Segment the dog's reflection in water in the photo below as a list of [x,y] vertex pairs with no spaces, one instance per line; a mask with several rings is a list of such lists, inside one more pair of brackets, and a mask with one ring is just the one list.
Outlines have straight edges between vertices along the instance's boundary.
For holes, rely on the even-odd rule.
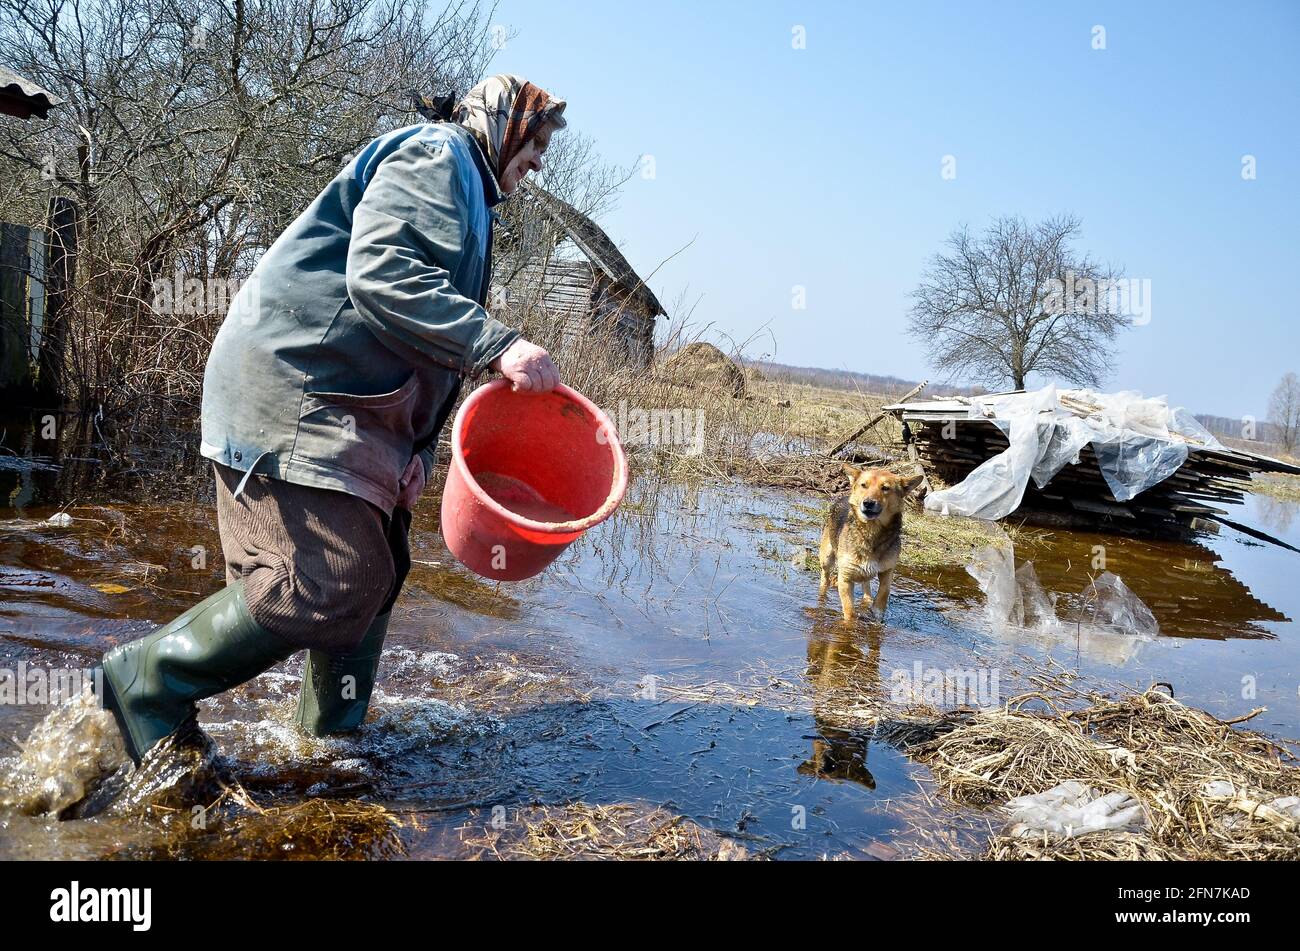
[[880,660],[883,625],[873,623],[850,630],[832,620],[818,617],[809,636],[807,651],[807,676],[813,695],[813,710],[817,733],[812,739],[812,756],[797,768],[800,774],[828,780],[853,782],[873,790],[876,784],[867,764],[868,747],[874,731],[872,727],[853,728],[841,711],[848,699],[856,707],[881,697]]

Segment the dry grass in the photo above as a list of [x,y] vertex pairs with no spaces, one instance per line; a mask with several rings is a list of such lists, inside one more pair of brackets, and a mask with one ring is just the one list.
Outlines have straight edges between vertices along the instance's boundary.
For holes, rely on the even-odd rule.
[[635,803],[599,805],[577,802],[555,807],[537,807],[521,810],[498,827],[464,827],[463,841],[475,859],[520,860],[626,860],[729,861],[750,859],[747,849],[700,826],[681,815]]
[[[764,380],[755,385],[755,393],[775,402],[789,401],[790,405],[788,416],[793,430],[825,448],[835,445],[878,413],[883,406],[893,402],[895,398],[871,393],[826,388],[803,384]],[[862,437],[866,442],[878,445],[901,442],[901,425],[892,417],[887,417]]]
[[977,552],[991,545],[1017,544],[1024,533],[1015,527],[982,520],[953,516],[942,516],[914,506],[905,514],[903,552],[901,566],[904,571],[909,565],[920,568],[968,564]]
[[186,838],[172,857],[211,860],[264,860],[287,859],[314,860],[372,860],[401,858],[407,854],[401,831],[417,824],[400,818],[378,804],[349,800],[309,799],[301,803],[263,808],[254,805],[245,793],[242,804],[250,809],[248,813],[219,824],[214,835]]
[[[930,568],[968,564],[977,553],[991,545],[998,546],[1013,544],[1031,543],[1035,537],[1034,531],[1013,525],[955,516],[943,516],[928,511],[918,505],[910,505],[904,515],[904,535],[900,569],[905,575],[908,568]],[[796,553],[793,562],[795,567],[812,572],[820,571],[814,545]],[[808,523],[819,531],[829,503],[818,511],[814,520]],[[842,486],[836,485],[832,491],[838,495]],[[844,482],[841,474],[836,482]]]
[[[766,380],[747,372],[744,396],[736,396],[722,374],[702,373],[693,382],[668,364],[672,353],[697,340],[678,328],[669,328],[667,343],[657,351],[650,368],[628,367],[617,355],[621,349],[614,337],[596,330],[577,340],[543,311],[527,311],[516,315],[524,335],[556,355],[563,380],[605,410],[619,427],[621,440],[637,468],[677,479],[715,478],[740,479],[753,484],[826,493],[839,490],[840,465],[824,458],[824,452],[874,415],[887,397]],[[865,443],[891,447],[901,437],[897,422],[888,418],[863,437]],[[738,362],[740,346],[727,355]]]
[[[1261,734],[1233,726],[1259,713],[1227,722],[1177,701],[1158,686],[1115,696],[1076,689],[1070,677],[1057,677],[994,711],[953,711],[932,716],[880,720],[877,734],[929,767],[942,794],[960,806],[995,807],[1017,796],[1040,793],[1069,780],[1079,780],[1100,791],[1129,793],[1140,805],[1146,821],[1141,831],[1099,831],[1071,838],[1020,838],[1001,832],[992,836],[983,859],[1038,859],[1043,858],[1300,859],[1300,823],[1266,804],[1277,797],[1300,795],[1300,769],[1293,751]],[[1209,783],[1228,783],[1232,794],[1220,795]]]
[[1255,475],[1251,483],[1251,489],[1253,493],[1264,495],[1285,501],[1300,502],[1300,477],[1277,473]]
[[1300,464],[1300,458],[1280,443],[1241,439],[1222,435],[1216,435],[1220,442],[1231,448],[1270,457],[1294,464]]

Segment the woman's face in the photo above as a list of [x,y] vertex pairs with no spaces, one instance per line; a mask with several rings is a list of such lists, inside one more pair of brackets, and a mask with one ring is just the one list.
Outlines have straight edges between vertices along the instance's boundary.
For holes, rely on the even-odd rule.
[[549,123],[541,129],[533,138],[529,140],[507,166],[500,180],[501,189],[506,195],[514,192],[524,177],[531,172],[540,172],[543,167],[543,156],[549,144],[553,128]]

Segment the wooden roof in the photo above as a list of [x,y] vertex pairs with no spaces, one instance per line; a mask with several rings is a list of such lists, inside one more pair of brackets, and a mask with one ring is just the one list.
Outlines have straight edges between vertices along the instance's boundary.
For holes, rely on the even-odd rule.
[[555,222],[584,254],[590,260],[615,284],[631,298],[636,305],[652,318],[667,313],[645,283],[636,273],[614,243],[596,223],[566,202],[524,179],[523,185],[545,214]]
[[5,68],[0,65],[0,112],[23,119],[36,115],[41,118],[46,118],[50,109],[61,104],[64,100],[32,82]]

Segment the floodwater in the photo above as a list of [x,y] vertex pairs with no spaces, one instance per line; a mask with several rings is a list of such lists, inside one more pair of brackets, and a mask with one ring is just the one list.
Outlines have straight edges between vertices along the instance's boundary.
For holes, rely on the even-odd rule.
[[[927,772],[831,705],[846,694],[884,703],[900,683],[928,671],[978,668],[991,695],[958,700],[997,703],[1030,657],[1132,685],[1169,682],[1179,698],[1227,718],[1267,707],[1250,725],[1284,738],[1300,735],[1300,587],[1295,584],[1300,556],[1226,529],[1195,544],[1156,543],[1067,532],[1028,534],[1015,551],[992,549],[970,565],[914,570],[904,551],[885,624],[841,625],[834,597],[818,609],[816,576],[795,563],[798,547],[816,549],[818,499],[733,485],[691,486],[635,481],[619,514],[586,535],[539,578],[507,586],[483,582],[455,563],[438,538],[436,491],[426,492],[412,528],[413,569],[395,614],[369,719],[353,736],[321,740],[300,735],[292,722],[302,655],[230,693],[202,703],[200,724],[216,745],[190,751],[191,764],[222,772],[227,786],[178,782],[183,769],[136,780],[115,805],[93,817],[59,819],[0,810],[0,858],[478,857],[485,828],[507,830],[535,806],[638,804],[664,808],[768,858],[888,858],[906,855],[918,821],[941,828],[947,814],[931,800]],[[0,669],[84,669],[111,646],[144,634],[219,587],[223,575],[213,513],[207,504],[87,503],[62,496],[52,474],[11,461],[0,477],[9,507],[0,510]],[[17,747],[52,709],[32,702],[0,706],[0,789],[15,782]],[[1233,518],[1300,545],[1296,505],[1253,497]]]

